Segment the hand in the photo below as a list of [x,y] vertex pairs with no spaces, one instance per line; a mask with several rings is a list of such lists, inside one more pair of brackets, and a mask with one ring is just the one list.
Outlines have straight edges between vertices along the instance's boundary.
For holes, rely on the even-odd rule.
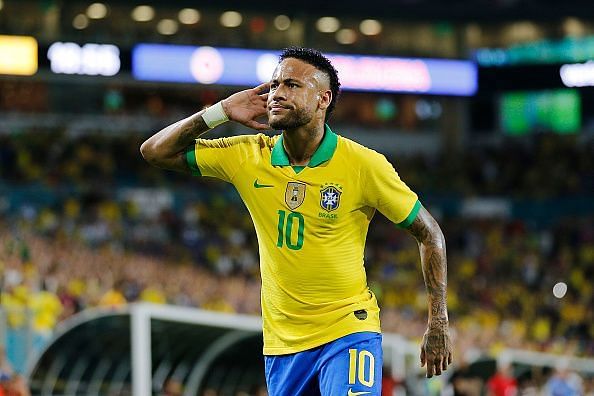
[[267,114],[267,104],[268,92],[270,87],[270,83],[264,83],[256,87],[238,92],[230,96],[222,101],[223,108],[229,119],[256,130],[264,130],[269,129],[268,124],[260,123],[256,119]]
[[423,337],[420,358],[422,367],[426,365],[426,377],[431,378],[434,374],[439,375],[447,369],[448,365],[452,363],[452,347],[449,334],[448,323],[446,320],[430,323]]

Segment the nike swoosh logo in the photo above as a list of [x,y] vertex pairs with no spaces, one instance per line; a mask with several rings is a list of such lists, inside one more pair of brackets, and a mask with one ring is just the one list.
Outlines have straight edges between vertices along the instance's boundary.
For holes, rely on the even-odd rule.
[[256,188],[265,188],[274,187],[273,185],[261,184],[258,183],[258,179],[257,178],[254,182],[253,186]]
[[357,396],[362,395],[369,394],[372,392],[366,392],[368,391],[362,392],[353,392],[352,389],[349,388],[347,396]]

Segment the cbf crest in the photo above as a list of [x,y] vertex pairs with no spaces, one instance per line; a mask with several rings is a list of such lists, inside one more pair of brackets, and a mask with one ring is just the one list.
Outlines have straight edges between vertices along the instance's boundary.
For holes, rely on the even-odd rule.
[[342,186],[335,184],[329,183],[321,186],[320,197],[320,204],[322,208],[329,212],[337,209],[340,204],[340,200],[342,192]]
[[306,189],[306,185],[304,183],[296,182],[288,182],[285,194],[285,202],[290,209],[293,210],[300,206],[304,202]]

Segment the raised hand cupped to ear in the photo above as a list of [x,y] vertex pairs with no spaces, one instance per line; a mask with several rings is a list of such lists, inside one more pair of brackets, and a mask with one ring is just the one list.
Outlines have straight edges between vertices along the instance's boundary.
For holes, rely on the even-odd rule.
[[257,121],[255,119],[267,115],[267,102],[270,83],[264,83],[256,87],[238,92],[230,96],[222,101],[223,108],[229,119],[256,130],[265,130],[270,128],[268,124]]

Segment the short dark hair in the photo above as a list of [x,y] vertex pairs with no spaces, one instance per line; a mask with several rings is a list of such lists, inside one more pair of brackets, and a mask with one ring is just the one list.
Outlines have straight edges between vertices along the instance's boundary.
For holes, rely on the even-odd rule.
[[338,77],[338,73],[328,58],[323,55],[320,51],[310,48],[294,47],[285,48],[280,55],[280,62],[288,58],[293,58],[301,60],[313,66],[328,75],[330,82],[330,89],[332,93],[332,100],[326,111],[326,119],[328,119],[333,110],[338,99],[340,88],[340,83]]

